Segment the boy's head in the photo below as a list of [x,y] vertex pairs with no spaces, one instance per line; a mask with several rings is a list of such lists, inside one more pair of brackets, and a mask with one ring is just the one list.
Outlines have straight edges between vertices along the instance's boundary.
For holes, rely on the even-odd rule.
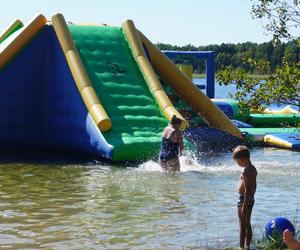
[[241,145],[237,147],[233,150],[233,154],[232,156],[233,158],[240,166],[245,167],[249,161],[250,159],[250,154],[249,149],[245,146]]
[[181,124],[182,120],[174,115],[173,115],[170,122],[171,125],[177,128],[179,128]]

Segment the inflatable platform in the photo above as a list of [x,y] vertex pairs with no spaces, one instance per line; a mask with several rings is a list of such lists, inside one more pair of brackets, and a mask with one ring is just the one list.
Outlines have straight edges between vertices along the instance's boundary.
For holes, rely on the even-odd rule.
[[270,146],[288,149],[296,151],[300,151],[300,140],[299,136],[300,132],[300,115],[294,108],[287,106],[281,109],[271,110],[267,109],[261,113],[258,113],[254,111],[246,110],[240,113],[237,101],[221,99],[213,99],[213,101],[232,121],[241,131],[244,136],[246,141],[249,145],[262,146]]
[[214,129],[241,140],[241,132],[223,112],[206,96],[162,53],[139,31],[135,27],[132,21],[128,20],[120,27],[113,27],[97,25],[68,25],[61,14],[56,14],[49,23],[43,15],[38,15],[26,25],[17,20],[5,30],[0,37],[0,100],[1,104],[0,133],[0,150],[30,150],[51,149],[89,155],[96,158],[104,158],[116,161],[125,161],[157,158],[160,147],[162,131],[174,114],[183,120],[182,131],[190,126],[188,116],[176,106],[179,102],[172,100],[172,94],[168,93],[167,89],[176,94],[193,115]]

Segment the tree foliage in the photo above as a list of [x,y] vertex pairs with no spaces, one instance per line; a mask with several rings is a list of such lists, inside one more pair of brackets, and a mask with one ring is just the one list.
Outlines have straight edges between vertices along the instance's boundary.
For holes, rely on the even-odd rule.
[[[271,75],[264,80],[249,77],[244,69],[235,70],[231,67],[228,67],[217,75],[218,81],[226,85],[232,83],[236,85],[236,92],[233,96],[239,101],[241,108],[245,107],[257,109],[263,109],[274,103],[279,104],[297,105],[300,110],[300,60],[299,56],[300,52],[300,38],[295,39],[291,46],[290,46],[283,51],[280,40],[284,38],[289,39],[293,37],[290,30],[299,26],[300,22],[300,17],[299,0],[288,1],[284,0],[262,0],[256,1],[252,0],[254,3],[252,9],[252,14],[257,18],[268,20],[265,26],[266,30],[272,32],[273,36],[273,48],[268,44],[260,51],[259,60],[253,59],[249,52],[249,58],[244,58],[243,63],[258,73],[266,73]],[[270,56],[270,50],[274,51]]]
[[[177,46],[168,44],[158,43],[157,47],[162,50],[198,51],[215,51],[215,67],[217,72],[223,70],[227,67],[234,69],[240,68],[249,73],[258,73],[255,68],[251,67],[247,64],[242,64],[242,60],[249,57],[256,61],[267,60],[270,62],[270,71],[275,71],[276,68],[282,66],[282,58],[284,57],[286,62],[295,63],[300,60],[300,49],[297,44],[297,40],[293,40],[286,43],[282,43],[275,46],[271,41],[260,44],[249,42],[235,44],[227,43],[228,44],[201,46],[197,47],[193,45]],[[192,63],[194,68],[197,73],[205,73],[205,61],[201,59],[197,59],[191,56],[181,57],[174,61],[176,62],[185,61]]]
[[291,39],[292,38],[297,38],[299,35],[299,30],[296,29],[300,26],[300,0],[250,0],[253,2],[252,9],[252,16],[255,18],[261,19],[266,30],[272,34],[275,42],[279,41],[283,38]]
[[[300,63],[294,64],[284,62],[283,67],[277,68],[267,79],[262,81],[260,78],[250,77],[244,69],[233,70],[228,68],[218,73],[217,77],[218,81],[225,85],[228,85],[234,83],[236,87],[236,93],[230,95],[234,98],[238,100],[241,108],[249,108],[258,110],[262,110],[268,107],[272,104],[277,104],[294,105],[300,107],[300,98],[299,94],[300,88]],[[253,67],[262,74],[265,74],[270,71],[270,65],[268,61],[262,60],[258,62],[249,58],[243,63],[249,65],[249,67]]]
[[[253,3],[251,12],[254,18],[261,19],[266,30],[273,35],[273,41],[265,43],[259,44],[248,42],[236,44],[229,44],[213,45],[196,47],[192,45],[188,45],[181,47],[158,43],[158,47],[163,50],[208,50],[215,51],[215,64],[217,72],[217,80],[223,84],[227,85],[232,83],[236,85],[236,93],[231,95],[238,100],[242,108],[245,107],[259,109],[263,109],[273,103],[280,104],[291,104],[300,107],[299,88],[300,90],[300,42],[299,35],[300,15],[300,0],[249,0]],[[200,73],[205,72],[205,65],[203,60],[196,59],[191,57],[187,57],[183,59],[190,62]],[[263,74],[270,75],[263,81],[259,78],[249,77],[249,73]],[[289,42],[282,42],[282,39]]]

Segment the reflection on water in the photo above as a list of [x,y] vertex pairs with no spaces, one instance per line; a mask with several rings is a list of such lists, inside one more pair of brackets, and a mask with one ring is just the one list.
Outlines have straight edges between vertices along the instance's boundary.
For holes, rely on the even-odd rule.
[[[59,163],[51,164],[13,163],[0,165],[0,246],[14,249],[169,249],[181,249],[185,247],[208,247],[237,246],[238,228],[236,213],[236,185],[240,170],[233,162],[230,154],[221,154],[210,158],[208,164],[199,164],[185,157],[181,157],[182,172],[174,175],[162,172],[157,162],[151,161],[132,167],[122,168],[100,163]],[[266,149],[252,149],[252,159],[258,170],[258,187],[253,215],[256,237],[261,238],[263,228],[271,217],[283,215],[298,223],[294,217],[299,206],[299,198],[300,157],[299,153],[282,150]]]

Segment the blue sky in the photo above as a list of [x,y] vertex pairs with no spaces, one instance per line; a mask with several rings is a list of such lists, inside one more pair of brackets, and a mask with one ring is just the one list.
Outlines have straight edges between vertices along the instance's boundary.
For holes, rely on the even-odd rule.
[[67,21],[76,22],[94,22],[105,23],[112,26],[119,26],[127,19],[132,19],[137,27],[154,43],[159,42],[181,45],[192,44],[198,46],[202,45],[228,43],[234,43],[250,41],[259,43],[271,40],[271,36],[266,36],[263,28],[259,20],[253,20],[250,13],[251,9],[251,0],[159,0],[146,1],[140,0],[71,0],[10,0],[1,2],[0,29],[1,33],[16,17],[26,23],[37,13],[42,13],[50,20],[51,16],[59,12],[63,14]]

